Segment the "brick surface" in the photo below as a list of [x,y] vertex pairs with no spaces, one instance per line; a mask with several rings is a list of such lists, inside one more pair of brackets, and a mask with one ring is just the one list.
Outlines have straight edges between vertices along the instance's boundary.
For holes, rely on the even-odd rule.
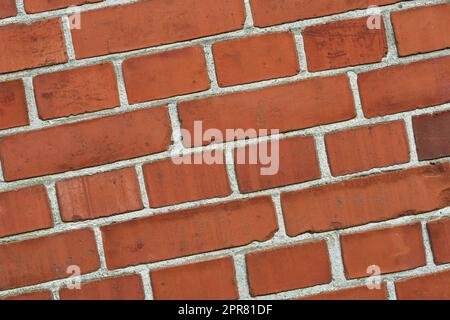
[[386,284],[382,283],[379,289],[375,288],[370,290],[367,286],[357,287],[353,288],[321,293],[322,294],[313,295],[301,298],[298,300],[388,300]]
[[300,68],[296,49],[294,35],[291,33],[275,33],[221,42],[215,44],[212,46],[218,82],[220,86],[229,86],[248,83],[282,77],[292,76],[298,73]]
[[194,121],[202,121],[203,131],[214,128],[220,130],[223,136],[226,137],[226,129],[253,129],[258,131],[262,129],[277,129],[281,132],[284,132],[352,119],[356,116],[353,99],[347,76],[335,76],[296,82],[289,84],[255,90],[183,102],[179,104],[179,115],[183,127],[194,136]]
[[74,289],[64,288],[59,291],[61,301],[62,300],[144,300],[144,292],[141,279],[139,275],[133,275],[129,276],[123,276],[95,281],[87,283],[81,283],[81,289]]
[[222,259],[199,262],[191,264],[156,270],[151,272],[152,287],[154,291],[154,299],[175,300],[229,300],[238,298],[234,267],[232,258],[227,257]]
[[20,287],[68,277],[67,268],[72,265],[76,265],[80,267],[81,274],[92,272],[99,268],[99,258],[93,232],[87,229],[83,229],[64,233],[56,234],[44,237],[9,243],[0,244],[0,269],[4,271],[0,273],[0,289],[2,290]]
[[[308,181],[318,179],[322,176],[321,175],[313,137],[298,137],[280,140],[278,144],[265,143],[255,144],[245,147],[237,148],[234,154],[235,167],[240,191],[245,193]],[[264,156],[266,149],[268,157],[273,157],[270,164]],[[258,157],[254,161],[252,160],[254,156]]]
[[127,90],[128,99],[130,103],[136,103],[151,100],[155,100],[185,94],[207,90],[210,86],[210,82],[207,71],[203,48],[197,46],[170,51],[147,56],[128,59],[123,64],[123,70],[124,78]]
[[119,52],[188,40],[222,33],[239,29],[243,27],[245,16],[244,3],[240,0],[225,0],[219,2],[215,0],[177,0],[173,1],[159,0],[145,0],[137,3],[89,11],[81,13],[83,28],[71,30],[77,59]]
[[[106,260],[109,268],[113,269],[136,264],[170,259],[199,253],[245,245],[255,241],[262,241],[270,239],[278,228],[273,204],[270,198],[258,198],[247,201],[236,201],[218,205],[207,206],[199,208],[159,215],[108,226],[102,228]],[[168,234],[171,238],[170,241],[166,241]]]
[[416,146],[419,159],[422,160],[433,159],[450,156],[450,111],[446,111],[429,115],[425,115],[413,117],[413,124]]
[[450,270],[442,272],[403,280],[395,283],[397,299],[402,300],[449,300],[450,294]]
[[334,1],[325,0],[250,0],[255,25],[260,27],[273,25],[320,17],[344,12],[357,9],[366,9],[371,5],[381,6],[395,3],[401,0],[332,0]]
[[38,185],[17,190],[4,192],[0,193],[0,237],[10,235],[23,233],[36,230],[49,228],[53,226],[49,202],[46,190],[44,186]]
[[251,295],[255,296],[296,289],[310,287],[316,285],[328,283],[332,280],[327,245],[325,241],[320,241],[267,250],[251,253],[246,256],[248,277]]
[[[170,142],[170,126],[167,111],[164,107],[158,107],[92,120],[79,122],[31,132],[5,137],[0,143],[0,159],[2,160],[4,177],[8,181],[56,173],[103,164],[159,152],[167,149]],[[34,159],[33,163],[27,160]]]
[[309,71],[319,71],[363,64],[368,64],[381,61],[387,52],[387,45],[384,24],[382,23],[380,29],[369,29],[367,26],[367,17],[364,18],[334,22],[319,25],[306,28],[303,33],[305,51],[307,56],[308,68]]
[[366,116],[371,118],[373,117],[396,113],[443,104],[450,102],[450,91],[447,84],[450,82],[450,56],[438,58],[397,66],[380,69],[359,74],[358,81],[363,109]]
[[91,3],[96,3],[104,0],[57,0],[59,1],[51,0],[24,0],[24,5],[26,13],[34,13],[53,10],[64,8],[71,6],[81,5]]
[[133,168],[128,168],[115,171],[97,174],[92,176],[85,176],[62,181],[56,184],[57,195],[61,216],[64,221],[74,221],[91,219],[138,210],[143,208],[136,172]]
[[[186,163],[175,163],[172,158],[147,164],[143,166],[145,180],[149,199],[151,207],[159,207],[210,198],[225,197],[231,193],[226,169],[225,165],[223,152],[217,151],[219,163],[208,164],[202,161],[207,157],[216,158],[216,153],[207,152],[203,154],[197,154],[185,156]],[[203,163],[195,164],[196,159],[200,159]]]
[[45,119],[49,119],[92,112],[111,108],[119,106],[119,98],[117,88],[115,72],[112,63],[103,64],[85,67],[59,72],[40,75],[33,79],[37,106],[40,118]]
[[450,36],[444,30],[450,30],[450,4],[444,4],[433,6],[394,12],[391,16],[397,42],[399,56],[404,56],[421,53],[450,48]]
[[35,22],[29,25],[25,24],[9,25],[0,27],[0,50],[2,53],[0,56],[0,73],[6,73],[30,68],[34,68],[62,63],[67,61],[67,58],[62,30],[61,21],[58,19],[52,19]]
[[[428,230],[434,258],[434,262],[437,264],[441,264],[450,263],[450,218],[444,218],[442,219],[433,221],[428,223],[427,226]],[[448,189],[447,193],[442,196],[448,196]]]
[[366,127],[353,128],[348,130],[332,133],[325,136],[328,157],[332,174],[337,176],[364,171],[374,168],[385,167],[397,164],[407,163],[410,159],[409,150],[409,144],[407,139],[405,123],[401,121],[384,123]]
[[0,4],[0,19],[1,19],[14,16],[18,13],[17,12],[16,4],[15,0],[3,0]]
[[392,219],[407,215],[412,215],[430,211],[449,206],[449,199],[445,197],[446,191],[449,187],[450,165],[446,163],[432,166],[426,166],[412,169],[390,172],[302,190],[282,194],[281,198],[287,233],[292,236],[307,232],[319,232]]
[[425,265],[426,262],[421,227],[419,223],[395,227],[366,231],[345,235],[341,237],[342,253],[346,277],[350,279],[371,276],[369,266],[378,266],[383,274],[412,269]]
[[27,106],[24,89],[24,83],[20,80],[11,81],[0,83],[0,130],[5,129],[28,125],[29,123],[28,113]]

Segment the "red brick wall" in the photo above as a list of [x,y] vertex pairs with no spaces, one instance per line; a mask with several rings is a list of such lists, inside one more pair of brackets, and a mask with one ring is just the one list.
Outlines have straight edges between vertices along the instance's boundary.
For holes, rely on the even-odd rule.
[[[349,0],[121,0],[115,1],[91,0],[1,0],[0,13],[0,299],[255,299],[450,299],[450,33],[450,6],[447,1]],[[279,156],[276,173],[262,176],[263,161],[239,163],[240,155],[278,140],[280,146],[269,150]],[[206,139],[197,143],[186,140],[186,132],[194,136],[199,121],[204,129],[225,135],[231,129],[256,130],[245,139]],[[174,150],[182,150],[189,163],[177,164],[173,160]],[[220,162],[208,164],[203,160],[214,156]],[[81,282],[81,288],[69,288],[73,280]],[[260,130],[278,130],[270,136]],[[72,278],[74,266],[81,276]],[[377,289],[368,288],[379,280]],[[368,10],[374,4],[380,11]]]

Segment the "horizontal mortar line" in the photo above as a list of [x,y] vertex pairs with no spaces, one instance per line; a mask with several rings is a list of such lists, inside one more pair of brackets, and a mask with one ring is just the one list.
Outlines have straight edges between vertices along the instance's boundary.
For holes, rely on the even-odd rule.
[[[198,262],[216,259],[223,257],[237,255],[243,255],[260,250],[264,250],[298,244],[307,243],[312,241],[325,240],[335,234],[340,235],[386,227],[400,226],[408,223],[412,223],[424,221],[431,221],[435,219],[450,216],[450,207],[439,210],[414,216],[402,217],[396,219],[359,226],[313,234],[307,233],[287,239],[278,239],[272,238],[264,242],[254,242],[245,246],[223,249],[155,262],[147,263],[110,270],[100,270],[87,274],[81,275],[80,279],[85,282],[123,275],[138,274],[143,271],[150,271],[162,268],[166,268]],[[66,278],[28,286],[0,291],[0,297],[15,295],[22,293],[53,288],[59,288],[63,286],[67,283],[68,279]],[[431,268],[427,266],[407,271],[384,275],[383,277],[397,280],[414,275],[418,272],[435,272],[444,269],[450,268],[450,264],[444,264]],[[274,294],[277,296],[299,292],[316,287],[310,287],[310,288],[288,291],[281,294]],[[347,280],[349,282],[363,281],[368,278]]]
[[[304,129],[243,140],[211,144],[206,146],[187,148],[183,146],[183,153],[188,154],[207,152],[213,150],[223,150],[227,148],[234,148],[243,147],[252,144],[260,143],[276,139],[283,139],[306,136],[324,135],[344,130],[387,122],[401,120],[411,116],[430,114],[450,110],[450,103],[443,105],[409,111],[392,115],[369,119],[359,119],[357,118],[345,121]],[[171,151],[173,144],[167,151],[135,158],[123,160],[96,166],[43,176],[13,181],[0,181],[0,191],[14,190],[24,186],[57,181],[85,175],[91,175],[129,167],[142,164],[154,162],[159,160],[168,159],[172,156]],[[425,164],[431,161],[419,162]]]
[[[360,10],[357,14],[353,11],[341,14],[286,24],[261,28],[241,29],[214,35],[155,46],[143,48],[133,49],[128,51],[109,54],[100,56],[84,58],[79,60],[72,60],[62,64],[41,67],[0,74],[0,82],[16,79],[22,77],[24,73],[29,76],[58,71],[105,62],[124,60],[128,58],[143,56],[149,54],[164,52],[196,45],[211,45],[216,42],[235,39],[247,36],[258,35],[275,32],[287,32],[285,31],[295,32],[301,30],[306,27],[327,22],[338,21],[348,16],[355,18],[363,17],[368,14],[364,10]],[[407,59],[412,56],[406,56],[399,59]],[[330,21],[320,21],[325,19]]]

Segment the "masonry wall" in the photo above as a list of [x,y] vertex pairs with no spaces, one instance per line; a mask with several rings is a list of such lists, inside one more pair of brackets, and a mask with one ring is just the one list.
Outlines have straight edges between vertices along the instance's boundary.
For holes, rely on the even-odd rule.
[[[398,1],[394,0],[327,1],[287,0],[63,0],[1,0],[0,13],[0,298],[27,299],[450,299],[450,15],[449,0]],[[265,163],[238,163],[238,152],[279,140],[279,168],[274,175],[260,175]],[[223,139],[195,144],[181,138],[184,131],[193,134],[198,123],[225,135]],[[214,154],[218,163],[176,164],[171,160],[175,150],[182,151],[187,159],[203,159]],[[238,140],[225,136],[228,129],[256,130],[254,135]],[[81,280],[81,289],[67,288],[77,280]],[[265,129],[279,132],[268,136]]]

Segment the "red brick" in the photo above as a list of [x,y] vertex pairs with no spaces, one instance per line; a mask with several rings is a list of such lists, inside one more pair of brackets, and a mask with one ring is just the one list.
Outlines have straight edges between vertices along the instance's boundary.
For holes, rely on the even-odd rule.
[[407,138],[405,125],[403,121],[393,121],[395,122],[384,123],[371,126],[355,128],[343,131],[332,133],[325,136],[328,157],[332,173],[335,176],[364,171],[374,168],[385,167],[397,164],[405,163],[410,160],[409,149],[409,144]]
[[44,237],[9,243],[0,244],[0,268],[2,271],[0,274],[0,290],[4,290],[41,283],[53,280],[69,277],[71,274],[66,272],[68,267],[72,265],[80,266],[81,274],[93,272],[99,268],[99,259],[93,231],[86,229],[57,234]]
[[17,14],[17,11],[16,4],[15,0],[2,0],[0,3],[0,19],[1,19],[18,15]]
[[151,272],[152,285],[155,299],[174,300],[230,300],[239,298],[236,283],[234,266],[232,258],[227,257],[222,259],[206,261],[164,269],[155,270]]
[[[441,264],[450,263],[450,218],[445,218],[430,222],[427,225],[428,230],[433,253],[434,257],[434,262],[437,264]],[[450,189],[447,189],[443,196],[449,197],[450,193]]]
[[303,288],[328,283],[332,281],[330,262],[327,245],[325,241],[320,241],[285,247],[251,253],[246,256],[248,277],[251,295],[256,296]]
[[206,252],[246,245],[255,241],[264,241],[271,238],[278,228],[273,204],[270,198],[266,197],[242,201],[238,201],[158,215],[108,226],[102,228],[106,260],[109,268],[113,269],[133,265],[164,260]]
[[34,291],[36,292],[32,292],[19,295],[15,296],[11,296],[3,300],[53,300],[53,296],[51,292],[49,291]]
[[199,46],[195,46],[151,55],[128,59],[123,64],[123,73],[127,91],[128,99],[130,103],[135,103],[171,97],[196,92],[207,90],[210,86],[210,82],[207,71],[203,48]]
[[220,42],[213,44],[213,51],[218,84],[223,87],[254,82],[276,78],[292,76],[297,74],[300,70],[295,42],[294,35],[286,32],[284,33],[277,33],[267,34]]
[[390,273],[412,269],[425,265],[426,261],[421,227],[420,223],[413,224],[381,229],[366,231],[345,235],[341,237],[341,245],[346,277],[350,279],[370,276],[370,273],[366,271],[370,266],[374,265],[379,267],[382,274]]
[[73,221],[91,219],[123,213],[143,209],[139,186],[136,173],[133,167],[89,176],[79,177],[72,179],[59,182],[56,185],[58,200],[61,214],[63,221]]
[[440,164],[379,174],[293,192],[281,194],[282,204],[287,233],[292,236],[308,232],[321,232],[392,219],[407,215],[412,215],[431,211],[448,206],[450,199],[444,195],[450,186],[450,163]]
[[[0,156],[2,163],[5,180],[9,181],[69,171],[142,156],[163,151],[168,148],[171,138],[171,132],[167,109],[163,107],[157,107],[93,120],[83,121],[5,137],[0,142]],[[29,159],[34,159],[31,163]]]
[[250,0],[255,26],[261,27],[285,23],[330,15],[358,9],[366,9],[372,5],[380,6],[400,2],[400,0],[331,0],[333,1],[325,0]]
[[12,81],[0,83],[0,130],[5,129],[28,125],[29,123],[28,115],[26,98],[25,97],[24,86],[22,80],[15,80]]
[[40,185],[24,188],[19,190],[0,193],[0,237],[48,228],[52,227],[53,225],[49,203],[45,187]]
[[60,290],[60,298],[63,300],[144,300],[144,294],[142,281],[139,275],[131,275],[129,276],[124,276],[104,279],[87,283],[81,283],[81,289],[74,289],[64,288]]
[[83,4],[100,2],[104,0],[57,0],[59,1],[51,0],[24,0],[24,6],[27,13],[34,13],[59,9],[66,8],[70,6],[83,5]]
[[40,75],[34,78],[34,85],[36,100],[40,118],[45,119],[49,119],[97,111],[116,107],[120,105],[114,68],[110,62],[104,64],[85,67],[53,73]]
[[303,297],[298,300],[388,300],[386,285],[384,282],[379,289],[370,289],[366,286],[356,287],[352,288],[328,292],[324,292],[320,294],[304,297]]
[[218,129],[225,137],[227,129],[242,129],[246,130],[277,129],[281,132],[291,131],[331,123],[347,120],[356,117],[353,97],[349,85],[348,78],[344,75],[320,78],[250,91],[230,94],[185,102],[179,103],[179,113],[183,128],[187,130],[194,136],[194,121],[201,121],[204,131],[211,129]]
[[447,271],[431,274],[423,276],[411,278],[401,281],[395,283],[397,299],[402,300],[450,300],[450,271]]
[[62,63],[67,61],[65,46],[60,18],[40,21],[30,24],[17,24],[0,27],[0,50],[2,53],[0,56],[0,73],[6,73],[30,68],[34,68]]
[[404,65],[394,66],[359,74],[358,78],[359,88],[363,109],[366,116],[370,118],[380,116],[443,104],[450,102],[450,91],[447,84],[450,83],[450,56],[427,60]]
[[72,29],[72,37],[77,58],[84,58],[137,49],[199,38],[241,29],[245,20],[245,12],[244,3],[240,0],[226,0],[222,1],[210,0],[175,0],[171,1],[161,0],[149,0],[131,4],[102,9],[89,11],[81,13],[82,29]]
[[379,62],[386,56],[387,50],[387,45],[384,24],[381,24],[381,29],[369,29],[367,26],[367,17],[357,19],[333,22],[309,27],[305,29],[303,33],[304,43],[308,66],[308,71],[318,71]]
[[[172,158],[147,164],[143,166],[144,175],[149,199],[151,207],[159,207],[204,199],[224,197],[231,193],[223,152],[221,151],[216,151],[213,153],[208,153],[184,156],[187,163],[179,164],[174,163]],[[216,163],[210,164],[204,161],[205,157],[218,155],[217,159],[221,159],[220,163]],[[202,163],[196,164],[195,162],[196,156],[202,156]]]
[[396,37],[398,52],[400,56],[404,56],[433,51],[450,48],[450,37],[445,30],[450,30],[450,4],[444,4],[433,6],[416,8],[392,13],[391,17]]
[[[240,191],[245,193],[308,181],[321,178],[321,175],[315,146],[314,137],[295,137],[286,139],[280,140],[278,145],[278,149],[270,142],[238,148],[234,154],[235,167]],[[260,154],[261,152],[265,153],[268,150],[267,154],[272,157],[272,163],[266,164],[266,159],[262,159],[259,155],[255,162],[251,160],[253,156]],[[240,160],[240,157],[246,157]],[[243,164],[241,160],[245,160]]]
[[419,160],[427,160],[450,156],[450,111],[446,111],[429,115],[425,115],[413,117],[413,125],[417,150]]

